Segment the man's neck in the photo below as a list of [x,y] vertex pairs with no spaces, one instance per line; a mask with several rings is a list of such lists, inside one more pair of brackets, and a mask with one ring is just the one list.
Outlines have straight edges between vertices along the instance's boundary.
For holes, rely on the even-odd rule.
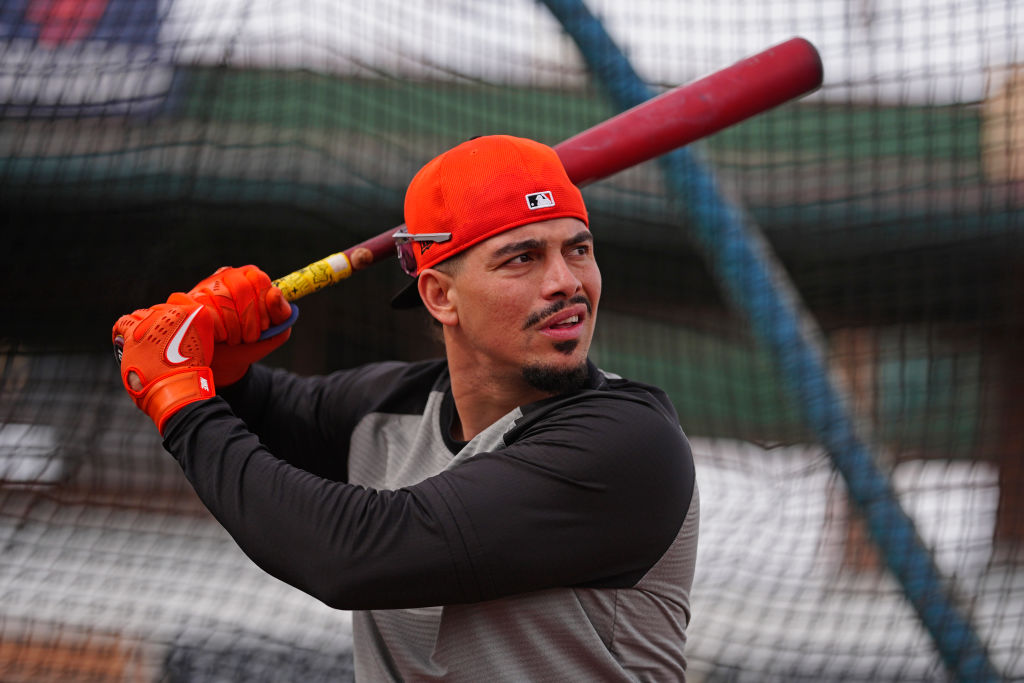
[[505,382],[493,376],[479,377],[474,371],[449,364],[449,369],[456,414],[452,426],[452,438],[462,441],[469,441],[515,408],[549,397],[545,393],[531,387],[518,377]]

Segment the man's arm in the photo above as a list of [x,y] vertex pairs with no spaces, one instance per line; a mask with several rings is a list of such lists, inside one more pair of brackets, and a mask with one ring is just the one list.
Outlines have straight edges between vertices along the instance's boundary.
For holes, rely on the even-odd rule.
[[230,406],[233,414],[242,419],[274,455],[299,468],[332,480],[345,481],[350,437],[359,420],[388,401],[396,385],[406,388],[412,385],[425,384],[428,388],[438,373],[438,364],[386,362],[369,364],[320,376],[307,377],[257,364],[253,365],[240,381],[217,392]]
[[333,606],[348,609],[379,609],[473,602],[557,586],[632,586],[670,546],[686,515],[693,489],[693,468],[688,445],[678,426],[642,402],[612,398],[594,398],[528,428],[511,447],[478,456],[413,486],[393,491],[377,491],[315,476],[275,457],[218,398],[186,408],[169,424],[165,441],[201,498],[247,554],[266,571]]

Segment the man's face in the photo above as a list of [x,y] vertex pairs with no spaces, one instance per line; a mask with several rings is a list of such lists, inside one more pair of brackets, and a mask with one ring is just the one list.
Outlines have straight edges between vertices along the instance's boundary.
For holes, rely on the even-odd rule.
[[592,339],[601,291],[601,276],[594,255],[592,233],[576,218],[560,218],[515,228],[484,241],[468,250],[454,277],[453,292],[458,311],[459,331],[475,362],[486,364],[489,373],[500,379],[515,377],[546,393],[558,393],[580,386],[586,375],[586,361]]

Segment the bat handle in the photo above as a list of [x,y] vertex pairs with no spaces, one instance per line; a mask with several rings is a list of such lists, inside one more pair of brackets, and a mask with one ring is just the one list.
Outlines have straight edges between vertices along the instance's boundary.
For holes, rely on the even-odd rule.
[[269,328],[261,334],[260,341],[275,336],[291,326],[297,320],[299,309],[293,302],[311,293],[327,287],[349,277],[356,270],[360,270],[376,262],[395,255],[394,242],[391,236],[393,230],[371,238],[343,252],[338,252],[273,281],[272,285],[281,290],[286,300],[291,302],[292,313],[288,320]]
[[260,337],[260,341],[273,337],[287,329],[296,321],[300,310],[294,301],[310,293],[320,290],[350,276],[353,269],[348,255],[344,252],[338,252],[273,281],[272,285],[280,289],[291,306],[291,314],[288,319],[265,330]]
[[351,260],[345,252],[338,252],[304,267],[280,278],[273,280],[272,285],[280,289],[287,301],[292,302],[309,294],[329,286],[350,276],[353,270]]
[[291,313],[288,319],[277,325],[270,327],[262,333],[259,339],[261,341],[273,337],[291,327],[295,322],[299,315],[299,307],[294,303],[290,303]]

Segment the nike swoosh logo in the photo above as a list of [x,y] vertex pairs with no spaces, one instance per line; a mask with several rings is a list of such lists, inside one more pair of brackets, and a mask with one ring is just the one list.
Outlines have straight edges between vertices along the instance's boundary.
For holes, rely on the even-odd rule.
[[189,357],[185,357],[181,352],[180,346],[192,322],[204,306],[199,306],[190,314],[179,328],[171,339],[165,353],[166,360],[172,364],[179,364],[189,360]]

